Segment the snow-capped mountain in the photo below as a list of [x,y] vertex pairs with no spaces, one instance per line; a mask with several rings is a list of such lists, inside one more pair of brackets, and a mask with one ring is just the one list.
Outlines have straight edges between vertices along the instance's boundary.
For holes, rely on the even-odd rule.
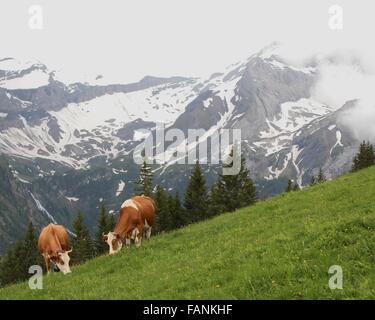
[[[167,78],[146,77],[137,83],[100,85],[100,76],[97,82],[68,84],[61,82],[57,73],[38,61],[23,63],[11,58],[0,59],[0,152],[10,161],[15,179],[29,189],[33,198],[58,221],[70,224],[73,209],[79,208],[88,213],[88,219],[91,224],[96,220],[99,203],[105,202],[111,210],[116,210],[122,200],[132,192],[132,184],[138,175],[138,169],[132,159],[132,153],[138,142],[134,141],[134,134],[137,130],[154,128],[156,122],[163,122],[170,128],[177,128],[187,133],[187,129],[206,129],[206,140],[219,128],[231,128],[242,129],[242,148],[260,191],[262,197],[277,193],[283,190],[287,179],[293,178],[303,185],[308,183],[312,174],[321,167],[325,169],[328,177],[334,177],[349,169],[352,158],[358,143],[347,128],[340,124],[340,114],[353,106],[353,102],[348,102],[344,105],[329,105],[313,97],[312,91],[319,78],[320,68],[319,59],[300,67],[287,63],[278,53],[278,44],[272,44],[245,60],[234,64],[206,79],[177,77]],[[164,167],[155,166],[155,179],[169,190],[183,190],[188,174],[188,167],[167,163]],[[212,182],[214,168],[207,167],[206,173],[208,182]],[[35,215],[43,215],[46,220],[50,219],[37,205]]]

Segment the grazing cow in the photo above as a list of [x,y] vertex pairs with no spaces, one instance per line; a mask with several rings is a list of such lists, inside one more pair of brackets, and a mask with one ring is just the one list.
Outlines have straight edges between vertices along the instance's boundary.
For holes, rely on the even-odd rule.
[[150,239],[152,227],[155,221],[155,210],[156,208],[154,200],[149,197],[143,195],[141,196],[135,196],[125,201],[121,207],[118,221],[113,232],[110,232],[106,235],[103,234],[103,239],[109,246],[109,254],[113,254],[119,252],[122,247],[124,239],[127,246],[130,245],[131,240],[134,240],[136,246],[139,247],[143,236],[148,240]]
[[40,252],[44,258],[46,264],[47,272],[50,273],[50,264],[51,260],[64,274],[70,273],[71,272],[69,264],[70,258],[68,254],[73,250],[68,251],[69,245],[69,240],[68,235],[64,227],[60,225],[49,224],[49,225],[43,228],[39,237],[38,243],[38,247]]

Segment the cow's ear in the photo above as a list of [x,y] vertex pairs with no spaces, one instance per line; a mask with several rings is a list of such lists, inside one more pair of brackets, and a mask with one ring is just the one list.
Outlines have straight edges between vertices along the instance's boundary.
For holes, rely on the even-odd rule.
[[121,237],[119,234],[115,233],[114,234],[114,235],[116,239],[120,239]]

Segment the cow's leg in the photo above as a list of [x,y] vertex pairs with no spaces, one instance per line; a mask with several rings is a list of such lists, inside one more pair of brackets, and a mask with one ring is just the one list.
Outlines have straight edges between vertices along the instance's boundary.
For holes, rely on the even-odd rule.
[[130,247],[129,246],[131,245],[131,241],[130,237],[126,237],[125,242],[126,246]]
[[149,242],[151,235],[152,227],[151,226],[146,230],[145,234],[146,232],[146,238]]
[[142,238],[143,231],[144,231],[142,226],[138,226],[138,227],[134,229],[134,238],[136,247],[140,247],[141,246]]
[[44,258],[46,266],[47,274],[50,274],[50,261],[48,257],[44,256]]
[[145,218],[144,231],[144,235],[147,240],[150,240],[151,232],[151,227],[148,223],[146,219]]
[[135,239],[135,245],[137,248],[141,246],[142,238],[140,235],[137,235]]

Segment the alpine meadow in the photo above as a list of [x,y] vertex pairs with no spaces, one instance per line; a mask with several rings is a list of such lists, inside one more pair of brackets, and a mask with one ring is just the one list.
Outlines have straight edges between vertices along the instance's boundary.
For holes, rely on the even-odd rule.
[[[73,268],[70,275],[54,274],[44,277],[43,290],[30,290],[27,281],[0,289],[0,299],[375,299],[375,275],[373,268],[375,261],[375,206],[373,201],[375,186],[375,166],[321,184],[309,187],[302,191],[286,193],[245,208],[154,237],[152,241],[139,248],[124,249],[117,255],[99,257]],[[329,288],[329,268],[333,265],[341,265],[343,270],[343,290]]]

